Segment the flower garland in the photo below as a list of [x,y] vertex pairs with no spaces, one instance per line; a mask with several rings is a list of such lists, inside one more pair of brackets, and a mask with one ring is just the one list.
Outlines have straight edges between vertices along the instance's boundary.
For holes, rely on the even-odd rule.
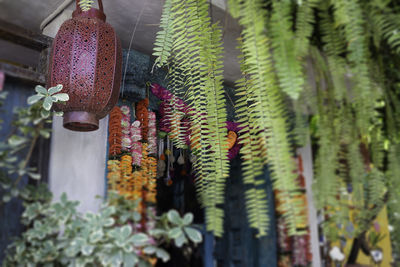
[[146,98],[142,100],[136,105],[136,115],[137,119],[140,123],[142,132],[142,139],[147,142],[148,132],[149,121],[148,116],[148,108],[149,102],[148,98]]
[[148,140],[148,144],[149,154],[156,155],[157,153],[157,138],[156,119],[156,114],[153,112],[149,112],[149,121]]
[[[136,105],[136,110],[137,120],[131,123],[131,110],[129,106],[115,107],[110,114],[109,127],[109,154],[110,160],[107,161],[107,166],[108,172],[107,177],[110,190],[116,191],[127,198],[135,200],[140,200],[136,210],[141,213],[146,221],[146,203],[153,205],[156,201],[156,195],[157,159],[151,155],[157,155],[157,140],[156,117],[155,113],[147,111],[148,103],[148,99],[144,99]],[[144,221],[141,226],[145,226],[146,222]],[[116,159],[120,157],[120,160]]]
[[120,154],[121,154],[121,152],[122,144],[121,146],[122,130],[121,125],[122,113],[119,107],[115,106],[110,113],[109,122],[109,153],[110,157],[114,157]]
[[131,154],[133,159],[132,164],[138,166],[142,165],[141,164],[142,156],[142,144],[140,141],[142,138],[141,132],[140,121],[137,120],[131,124],[131,129],[130,129],[132,145],[131,150]]
[[155,157],[149,156],[149,147],[145,142],[143,145],[143,160],[142,169],[143,177],[145,178],[144,185],[145,192],[144,197],[145,201],[152,204],[156,203],[156,189],[157,183],[156,185],[157,167],[157,161]]
[[126,152],[130,151],[130,150],[132,146],[131,134],[130,127],[130,108],[127,106],[125,105],[120,108],[122,113],[121,126],[122,138],[121,143],[122,151]]
[[121,157],[120,167],[121,173],[121,178],[118,190],[121,195],[125,195],[129,198],[131,194],[131,190],[133,186],[131,185],[132,181],[132,158],[131,156],[126,154]]
[[117,185],[120,180],[121,176],[120,165],[120,161],[118,160],[108,160],[107,163],[108,175],[107,173],[108,185],[109,190],[116,191],[117,191]]

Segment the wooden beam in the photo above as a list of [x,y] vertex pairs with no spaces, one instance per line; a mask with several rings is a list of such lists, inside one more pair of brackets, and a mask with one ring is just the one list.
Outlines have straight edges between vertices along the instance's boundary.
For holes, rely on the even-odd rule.
[[53,39],[39,33],[35,33],[13,24],[7,22],[0,19],[0,39],[6,40],[11,42],[17,44],[39,51],[41,51],[46,48],[50,47]]
[[7,75],[29,81],[34,82],[37,84],[45,85],[46,81],[46,76],[42,73],[37,72],[33,70],[28,69],[18,66],[2,62],[0,62],[0,71],[4,72]]

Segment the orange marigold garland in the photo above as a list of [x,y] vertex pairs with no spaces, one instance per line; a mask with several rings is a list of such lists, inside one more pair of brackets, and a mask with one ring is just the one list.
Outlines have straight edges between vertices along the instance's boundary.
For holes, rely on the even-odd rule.
[[108,160],[107,165],[108,172],[107,176],[108,182],[108,186],[109,190],[116,191],[117,191],[117,186],[120,181],[121,176],[120,165],[120,161],[118,160]]
[[147,141],[148,131],[148,122],[149,124],[148,115],[148,108],[149,102],[148,98],[146,98],[142,100],[136,105],[136,116],[138,121],[139,119],[142,131],[142,136],[143,140]]
[[121,195],[125,195],[129,197],[131,191],[129,190],[130,188],[130,183],[132,179],[132,157],[129,155],[123,155],[121,158],[120,166],[121,172],[121,180],[119,186],[119,191]]
[[115,106],[110,113],[109,120],[109,155],[110,157],[114,157],[120,154],[121,154],[121,146],[122,130],[121,125],[122,113],[119,107]]

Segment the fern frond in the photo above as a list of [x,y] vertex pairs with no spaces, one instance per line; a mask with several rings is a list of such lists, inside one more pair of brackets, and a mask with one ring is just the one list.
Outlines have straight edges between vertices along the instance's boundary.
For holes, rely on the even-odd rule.
[[79,5],[81,9],[81,10],[85,12],[85,11],[89,11],[91,9],[94,2],[93,0],[81,0],[79,1]]
[[370,60],[370,55],[367,47],[368,43],[365,36],[365,23],[362,9],[358,1],[335,0],[333,1],[334,9],[334,13],[336,25],[342,25],[348,46],[347,48],[348,52],[347,58],[351,68],[352,75],[354,75],[354,94],[358,96],[354,99],[354,103],[356,114],[356,122],[362,136],[364,137],[367,135],[374,112],[374,104],[380,91],[373,87],[371,80],[372,75],[370,73],[368,65],[368,61]]
[[297,230],[298,221],[305,218],[296,218],[297,212],[304,209],[301,203],[294,198],[291,194],[297,191],[298,186],[296,180],[295,168],[290,149],[286,117],[282,100],[282,95],[278,87],[271,60],[270,49],[270,42],[265,33],[265,28],[267,15],[261,0],[249,0],[240,3],[241,17],[240,15],[239,22],[243,27],[242,35],[243,39],[243,45],[244,63],[253,82],[253,86],[248,89],[248,94],[254,102],[254,111],[256,117],[253,122],[254,127],[260,129],[260,135],[265,142],[268,153],[267,158],[270,168],[274,189],[280,191],[281,197],[283,204],[285,221],[291,235],[296,234]]
[[[163,16],[164,21],[157,45],[159,51],[157,64],[164,64],[168,62],[170,67],[168,76],[169,82],[168,88],[176,95],[182,95],[193,109],[189,115],[191,122],[191,135],[192,151],[197,158],[194,163],[197,179],[196,184],[200,202],[205,207],[207,230],[214,231],[215,236],[221,236],[223,232],[223,209],[225,181],[229,174],[227,142],[225,101],[223,92],[221,31],[216,26],[211,24],[211,20],[208,13],[209,3],[205,0],[170,0],[164,8]],[[179,124],[175,128],[179,136]],[[177,115],[171,113],[171,118]]]
[[299,3],[298,2],[297,9],[296,22],[295,26],[296,30],[295,35],[295,45],[296,55],[300,58],[304,58],[308,52],[310,41],[311,36],[314,28],[315,20],[314,10],[319,4],[321,0],[306,0]]
[[264,161],[267,157],[267,152],[265,149],[265,141],[260,134],[260,129],[254,125],[254,121],[256,121],[258,116],[255,107],[254,96],[249,95],[250,89],[253,85],[253,81],[249,79],[245,65],[243,63],[241,66],[243,78],[236,82],[238,99],[236,102],[236,111],[240,116],[238,121],[241,127],[239,143],[243,145],[240,151],[242,160],[242,169],[244,185],[248,187],[245,194],[247,215],[251,227],[258,230],[258,236],[262,236],[266,235],[269,224],[267,195],[266,190],[260,187],[265,183],[259,176],[263,175]]
[[[388,182],[389,196],[388,201],[388,205],[390,220],[391,224],[394,225],[395,233],[400,233],[400,145],[397,143],[393,143],[390,147],[388,155],[389,162],[388,163],[388,170],[386,174]],[[396,239],[399,239],[400,237],[399,235],[395,235]]]
[[171,10],[172,6],[172,0],[166,0],[164,5],[160,22],[160,26],[161,30],[157,32],[153,50],[154,50],[153,54],[156,58],[154,64],[159,67],[161,67],[165,65],[170,57],[171,53],[172,43],[173,43],[172,34],[174,30],[173,27],[173,14]]
[[319,26],[322,34],[323,50],[326,54],[327,59],[327,63],[329,70],[329,74],[332,80],[332,83],[334,87],[334,95],[336,100],[348,99],[348,95],[347,88],[345,81],[345,77],[347,70],[346,60],[342,56],[346,50],[345,45],[345,41],[342,32],[334,26],[334,22],[333,18],[330,13],[329,8],[329,4],[321,3],[319,15],[320,15],[320,21]]
[[274,62],[279,80],[280,87],[282,88],[283,92],[287,93],[292,99],[297,99],[303,88],[304,81],[300,59],[297,56],[295,46],[295,36],[292,30],[293,25],[292,21],[293,19],[291,15],[292,11],[292,1],[286,1],[274,0],[272,4],[273,9],[269,26],[271,37],[271,45],[273,49]]
[[329,101],[329,96],[332,95],[332,88],[326,85],[329,72],[326,61],[319,51],[312,49],[311,52],[316,83],[317,91],[317,114],[314,118],[314,122],[316,126],[316,137],[318,137],[318,145],[319,147],[315,161],[315,181],[313,187],[313,191],[316,199],[318,209],[322,209],[329,206],[333,207],[339,205],[337,197],[340,187],[340,180],[337,175],[338,154],[340,150],[340,140],[338,136],[338,132],[341,126],[338,116],[338,109],[332,98]]

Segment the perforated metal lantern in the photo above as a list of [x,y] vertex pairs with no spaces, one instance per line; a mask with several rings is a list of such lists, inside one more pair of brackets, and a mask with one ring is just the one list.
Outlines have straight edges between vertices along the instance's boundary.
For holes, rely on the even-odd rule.
[[63,92],[69,94],[70,100],[64,105],[60,104],[55,105],[55,109],[65,112],[63,123],[65,128],[77,131],[90,131],[97,130],[99,126],[99,120],[107,115],[117,102],[121,80],[122,54],[120,43],[115,31],[106,21],[101,0],[99,0],[99,9],[92,8],[88,11],[84,12],[79,8],[77,0],[77,7],[71,18],[62,24],[53,42],[48,81],[49,86],[63,85]]

